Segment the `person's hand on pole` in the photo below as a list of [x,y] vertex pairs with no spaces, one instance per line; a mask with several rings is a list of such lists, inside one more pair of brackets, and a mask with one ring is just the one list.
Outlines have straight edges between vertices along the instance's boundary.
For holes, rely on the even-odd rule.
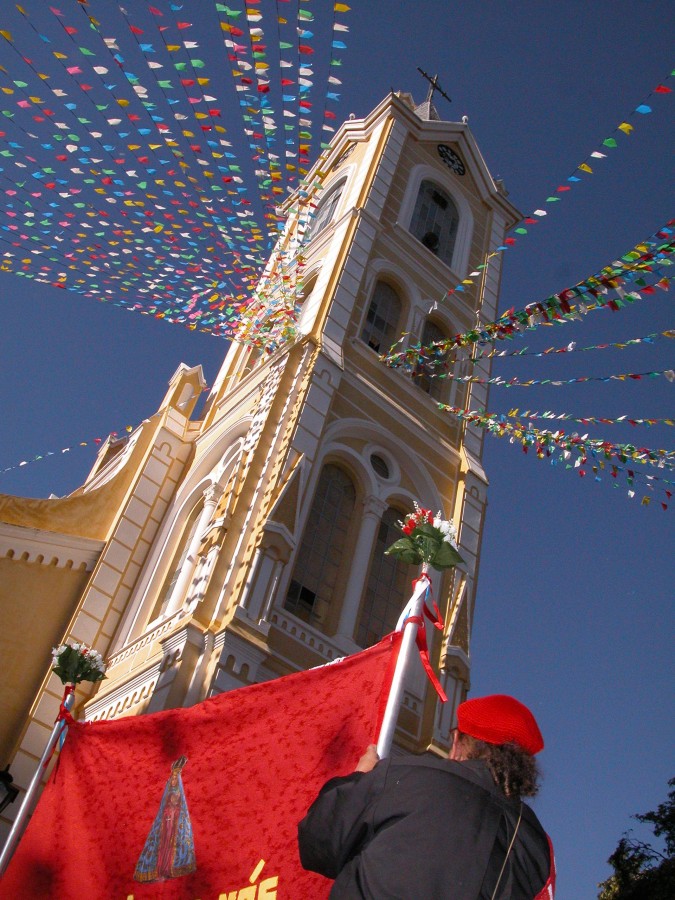
[[354,771],[366,773],[372,770],[381,758],[378,756],[376,746],[375,744],[370,744],[360,759]]

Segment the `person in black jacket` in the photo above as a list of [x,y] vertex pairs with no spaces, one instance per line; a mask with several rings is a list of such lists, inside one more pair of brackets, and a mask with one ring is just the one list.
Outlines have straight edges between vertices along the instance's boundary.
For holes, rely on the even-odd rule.
[[521,800],[538,792],[538,773],[534,755],[543,748],[543,739],[532,713],[518,701],[503,694],[469,700],[459,705],[449,760],[430,753],[378,760],[374,744],[366,750],[353,773],[327,781],[299,826],[300,855],[303,866],[335,880],[329,896],[334,900],[528,900],[554,897],[555,875],[551,843],[533,811]]

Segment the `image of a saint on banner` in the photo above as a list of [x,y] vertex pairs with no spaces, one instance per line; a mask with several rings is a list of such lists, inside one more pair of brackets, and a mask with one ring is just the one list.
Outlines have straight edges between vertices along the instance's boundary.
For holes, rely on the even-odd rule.
[[192,828],[180,772],[187,762],[186,756],[182,756],[172,764],[170,776],[165,787],[160,806],[135,869],[134,880],[145,883],[159,881],[184,876],[196,870],[196,862]]

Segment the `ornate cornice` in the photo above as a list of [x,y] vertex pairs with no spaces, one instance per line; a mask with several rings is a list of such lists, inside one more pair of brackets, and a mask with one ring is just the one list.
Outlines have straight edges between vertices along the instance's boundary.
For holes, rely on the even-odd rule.
[[37,564],[49,567],[68,568],[76,570],[89,571],[93,569],[105,546],[104,541],[4,523],[0,523],[0,557]]

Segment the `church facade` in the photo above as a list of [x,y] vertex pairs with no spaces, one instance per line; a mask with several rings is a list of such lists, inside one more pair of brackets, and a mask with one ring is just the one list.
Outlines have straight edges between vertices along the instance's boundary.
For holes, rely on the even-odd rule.
[[[26,673],[29,662],[12,644],[11,634],[34,633],[32,657],[49,661],[51,647],[69,639],[86,642],[109,659],[107,678],[92,691],[78,688],[75,712],[80,719],[99,720],[193,704],[217,693],[325,663],[371,645],[394,628],[418,572],[383,553],[398,536],[397,522],[418,503],[455,520],[464,566],[432,577],[434,596],[445,619],[444,631],[429,636],[432,661],[450,701],[440,706],[419,665],[408,677],[396,740],[405,748],[443,747],[455,710],[469,688],[469,647],[487,489],[480,432],[439,409],[439,401],[461,408],[486,407],[486,386],[437,377],[421,362],[412,373],[384,366],[379,357],[403,334],[403,344],[430,343],[496,319],[501,256],[483,263],[519,216],[489,172],[467,124],[438,121],[430,103],[416,110],[409,96],[391,94],[365,118],[346,121],[308,179],[321,178],[321,191],[288,200],[286,228],[257,289],[260,296],[283,297],[285,280],[303,270],[302,302],[293,337],[271,351],[232,343],[204,408],[195,412],[205,382],[200,368],[179,367],[158,410],[126,439],[106,443],[84,485],[66,499],[34,500],[0,496],[0,569],[3,585],[1,640],[8,671],[0,695],[3,716],[0,749],[17,785],[28,784],[57,713],[62,687],[46,664]],[[487,361],[475,368],[464,350],[448,356],[449,374],[489,373]],[[447,297],[448,289],[477,271],[465,290]]]

